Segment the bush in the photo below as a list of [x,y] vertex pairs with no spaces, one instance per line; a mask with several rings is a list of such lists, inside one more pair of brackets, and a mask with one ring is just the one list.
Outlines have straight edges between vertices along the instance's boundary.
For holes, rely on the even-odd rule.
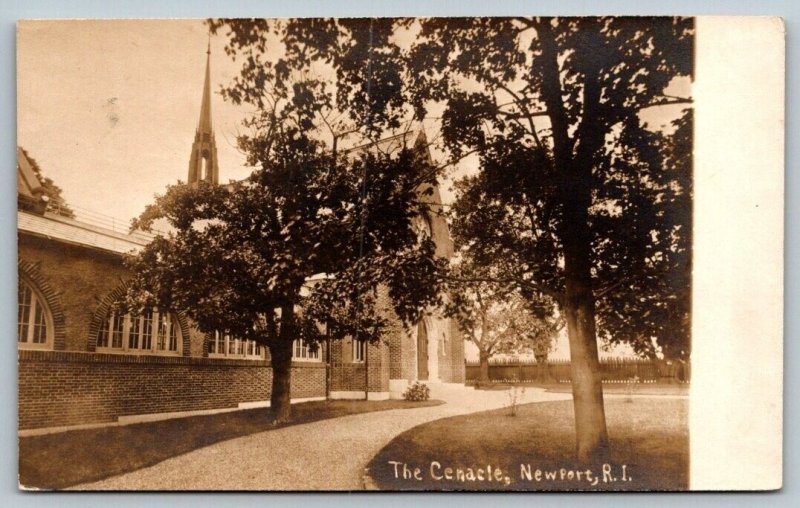
[[430,391],[429,387],[425,384],[418,381],[413,384],[409,386],[403,394],[403,398],[408,401],[427,401],[430,397]]
[[512,386],[512,388],[508,391],[509,403],[509,416],[517,416],[518,399],[525,394],[525,387]]

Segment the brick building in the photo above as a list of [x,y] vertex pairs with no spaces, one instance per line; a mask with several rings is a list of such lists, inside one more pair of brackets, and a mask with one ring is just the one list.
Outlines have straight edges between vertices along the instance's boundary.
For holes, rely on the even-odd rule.
[[[180,312],[159,312],[156,308],[140,316],[120,315],[111,305],[125,290],[129,274],[123,264],[124,255],[145,245],[153,236],[142,232],[132,232],[99,216],[60,213],[49,206],[40,176],[26,154],[18,149],[18,248],[19,295],[18,318],[19,380],[19,427],[21,433],[43,432],[66,427],[127,422],[268,405],[271,385],[271,372],[267,348],[231,337],[202,335]],[[399,397],[410,381],[424,380],[430,383],[464,383],[464,343],[453,320],[437,317],[435,312],[407,330],[396,318],[381,344],[365,346],[352,340],[337,341],[313,351],[299,340],[294,343],[291,392],[293,401],[345,398],[380,399]],[[189,182],[204,179],[218,184],[219,172],[211,115],[209,72],[207,63],[200,119],[190,157]],[[437,254],[448,258],[453,252],[446,221],[438,214],[419,218],[419,226],[429,231],[437,246]],[[384,142],[406,142],[406,136],[388,139]],[[383,302],[387,313],[393,312],[385,295]],[[438,189],[434,189],[432,201],[439,203]]]

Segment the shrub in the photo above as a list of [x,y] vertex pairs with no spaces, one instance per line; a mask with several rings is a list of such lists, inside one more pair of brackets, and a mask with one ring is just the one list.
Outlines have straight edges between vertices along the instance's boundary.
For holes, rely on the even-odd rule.
[[429,387],[425,384],[418,381],[408,387],[403,394],[403,398],[408,401],[427,401],[430,397],[430,391]]
[[517,412],[518,403],[518,399],[524,395],[525,391],[525,387],[514,386],[508,391],[509,403],[509,416],[516,416]]

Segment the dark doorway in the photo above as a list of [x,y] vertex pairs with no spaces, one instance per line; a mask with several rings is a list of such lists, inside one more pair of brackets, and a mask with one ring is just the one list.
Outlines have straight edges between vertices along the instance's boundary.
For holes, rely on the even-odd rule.
[[423,319],[418,323],[417,338],[417,351],[418,373],[418,380],[428,380],[429,375],[428,364],[428,339],[427,330]]

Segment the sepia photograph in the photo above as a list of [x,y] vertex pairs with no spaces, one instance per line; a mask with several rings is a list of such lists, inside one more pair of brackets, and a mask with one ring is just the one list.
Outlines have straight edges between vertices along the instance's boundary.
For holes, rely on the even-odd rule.
[[18,439],[20,489],[98,491],[683,491],[693,489],[689,408],[693,396],[693,347],[706,337],[694,337],[695,118],[698,26],[693,17],[534,17],[24,20],[17,24]]

